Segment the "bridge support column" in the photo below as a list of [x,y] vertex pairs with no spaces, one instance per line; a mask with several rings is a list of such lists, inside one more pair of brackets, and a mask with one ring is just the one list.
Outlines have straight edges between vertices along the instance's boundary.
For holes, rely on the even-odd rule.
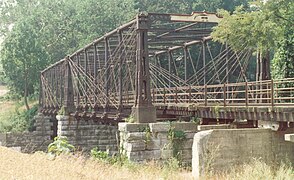
[[64,86],[64,105],[65,115],[67,115],[74,111],[75,108],[74,103],[74,98],[73,87],[71,71],[69,61],[69,56],[66,56],[65,59],[65,74],[64,81],[65,79]]
[[150,84],[149,61],[148,56],[148,16],[140,13],[137,17],[137,41],[136,64],[136,68],[135,101],[134,106],[132,109],[132,113],[134,116],[136,122],[141,123],[148,123],[156,121],[156,110],[152,103],[151,91]]

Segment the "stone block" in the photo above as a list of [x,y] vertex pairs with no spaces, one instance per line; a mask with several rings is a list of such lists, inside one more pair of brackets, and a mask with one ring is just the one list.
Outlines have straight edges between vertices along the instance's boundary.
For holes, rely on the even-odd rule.
[[148,124],[150,125],[150,128],[151,132],[168,132],[168,131],[170,127],[170,123],[166,122],[160,122],[158,123],[152,123]]
[[131,152],[127,152],[127,155],[130,161],[138,162],[139,161],[157,160],[161,158],[161,151],[159,150],[155,150],[151,151],[143,151]]
[[151,105],[152,106],[140,106],[132,107],[132,113],[136,122],[139,123],[151,123],[156,122],[156,109],[155,107]]
[[165,160],[166,159],[168,159],[173,157],[173,150],[169,149],[162,149],[161,152],[161,158]]
[[152,139],[148,141],[146,141],[145,145],[146,143],[146,150],[161,150],[159,149],[163,148],[163,144],[162,146],[163,141],[159,139]]
[[199,130],[197,131],[201,131],[213,129],[229,129],[230,127],[230,125],[228,124],[222,124],[220,125],[198,125],[197,129]]
[[197,132],[197,124],[192,122],[174,122],[171,124],[175,129],[176,130],[181,130],[187,132]]
[[145,143],[144,141],[136,141],[138,142],[133,142],[129,143],[131,142],[125,144],[125,147],[126,151],[130,152],[139,151],[144,151],[145,149],[146,144]]
[[126,140],[129,141],[133,141],[142,140],[146,139],[145,133],[143,132],[131,132],[133,133],[128,133],[126,136]]
[[183,140],[182,149],[190,149],[190,151],[192,151],[193,141],[193,139],[185,139],[187,140]]
[[118,130],[121,132],[139,132],[144,130],[145,128],[149,126],[149,124],[143,123],[119,123],[118,126]]
[[196,132],[185,132],[186,136],[186,139],[193,139]]
[[285,134],[285,141],[287,141],[294,142],[294,134]]

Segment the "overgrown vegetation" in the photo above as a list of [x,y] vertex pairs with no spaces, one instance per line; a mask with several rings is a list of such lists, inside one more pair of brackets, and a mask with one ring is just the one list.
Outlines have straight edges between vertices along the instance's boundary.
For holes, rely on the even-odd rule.
[[261,179],[282,180],[290,180],[294,179],[294,171],[293,166],[290,165],[292,164],[282,163],[277,166],[271,166],[258,159],[254,159],[248,163],[238,167],[232,168],[232,170],[228,173],[221,175],[219,175],[220,178],[229,179],[247,180],[252,179],[257,179],[255,180]]
[[69,154],[74,152],[75,148],[72,144],[69,143],[66,136],[58,136],[54,138],[54,142],[50,143],[48,146],[48,153],[52,155],[57,156],[63,154]]
[[[172,148],[172,157],[176,159],[174,160],[177,160],[179,166],[183,165],[182,164],[182,153],[184,140],[186,139],[186,135],[184,131],[180,130],[175,130],[175,128],[172,124],[171,121],[169,125],[168,136],[168,140],[170,141],[168,145],[166,146],[169,147],[171,150]],[[174,161],[173,159],[172,161]]]
[[[34,117],[37,113],[38,109],[38,105],[34,103],[33,103],[32,107],[28,110],[25,109],[23,103],[22,103],[18,101],[7,101],[5,100],[0,102],[1,103],[1,107],[5,109],[2,109],[4,110],[0,112],[1,116],[0,125],[0,132],[18,132],[29,131],[33,131],[34,125]],[[6,106],[8,107],[2,107],[2,106]]]
[[270,0],[266,1],[256,0],[251,2],[251,6],[243,6],[239,7],[232,13],[227,11],[221,10],[218,12],[223,16],[223,20],[214,28],[214,32],[212,34],[214,40],[224,43],[228,43],[233,49],[238,50],[246,48],[260,53],[265,63],[269,66],[270,62],[269,51],[275,53],[272,65],[274,78],[286,78],[293,77],[293,54],[294,52],[293,47],[294,43],[293,39],[294,31],[293,23],[294,3],[292,0]]
[[[134,180],[149,179],[179,179],[192,180],[193,178],[191,172],[180,169],[167,169],[153,162],[146,164],[139,164],[132,166],[119,166],[92,160],[81,156],[58,156],[53,159],[49,159],[47,155],[42,153],[29,154],[23,154],[4,147],[0,147],[0,159],[1,179],[11,179],[12,176],[16,179],[23,179],[27,177],[29,180],[32,176],[36,179],[44,179],[44,177],[51,179],[130,179]],[[232,168],[230,172],[222,174],[215,174],[211,177],[201,177],[201,179],[205,179],[248,180],[261,179],[286,180],[290,180],[294,179],[294,168],[286,164],[275,167],[271,167],[260,161],[256,160],[251,163],[238,167]]]
[[125,122],[130,123],[134,123],[135,121],[134,117],[135,116],[131,115],[123,120],[125,120]]

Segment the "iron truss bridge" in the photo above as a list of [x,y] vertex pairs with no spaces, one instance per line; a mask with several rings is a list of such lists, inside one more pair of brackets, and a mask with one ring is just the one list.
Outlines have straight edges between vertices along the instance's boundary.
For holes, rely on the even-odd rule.
[[[238,119],[245,119],[256,125],[257,120],[267,120],[280,122],[281,127],[293,126],[294,118],[294,79],[264,80],[255,80],[267,71],[260,59],[252,57],[252,49],[243,46],[241,51],[235,51],[228,46],[214,42],[211,36],[212,29],[222,19],[215,14],[203,12],[194,12],[190,14],[138,14],[136,18],[99,38],[77,51],[43,70],[40,77],[41,81],[40,96],[40,109],[42,113],[49,115],[56,115],[60,109],[64,109],[65,113],[79,119],[92,118],[103,123],[116,123],[132,114],[138,122],[152,122],[163,118],[198,117],[203,118],[203,123],[208,124],[216,120],[221,123],[226,123]],[[254,73],[248,69],[254,69]]]

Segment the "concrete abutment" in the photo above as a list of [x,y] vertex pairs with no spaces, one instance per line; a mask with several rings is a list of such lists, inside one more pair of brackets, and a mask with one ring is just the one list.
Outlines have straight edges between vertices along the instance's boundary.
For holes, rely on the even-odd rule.
[[[201,176],[205,176],[205,174],[212,171],[216,172],[229,170],[230,168],[250,162],[255,158],[260,160],[268,164],[270,164],[288,161],[294,164],[294,143],[284,141],[284,135],[288,132],[275,131],[268,129],[259,129],[255,128],[253,129],[220,129],[208,130],[196,133],[194,137],[193,147],[192,172],[193,176],[197,179]],[[287,131],[293,132],[293,128]]]

